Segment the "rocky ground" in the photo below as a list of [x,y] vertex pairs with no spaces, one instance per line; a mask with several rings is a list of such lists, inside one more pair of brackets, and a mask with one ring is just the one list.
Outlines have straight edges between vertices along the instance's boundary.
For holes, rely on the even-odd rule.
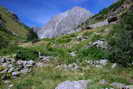
[[[44,56],[42,57],[41,57],[39,61],[35,61],[29,60],[31,61],[16,60],[13,58],[1,57],[0,64],[0,69],[1,67],[0,74],[2,74],[1,79],[2,77],[3,82],[7,85],[9,89],[14,89],[11,87],[15,86],[10,80],[12,77],[15,80],[19,78],[24,75],[25,76],[29,73],[36,67],[41,68],[47,67],[53,64],[50,63],[52,57]],[[90,66],[99,69],[105,69],[103,68],[107,66],[105,65],[109,65],[109,61],[106,59],[101,59],[97,61],[85,61],[84,64],[85,65],[84,67],[82,63],[78,64],[77,63],[67,64],[57,64],[53,67],[57,69],[63,69],[65,71],[76,71],[81,70],[85,68],[90,67]],[[59,83],[55,89],[88,89],[91,84],[92,84],[93,80],[89,79],[91,80],[81,80],[73,81],[67,80],[61,83]],[[133,89],[133,85],[127,85],[123,83],[118,82],[114,82],[110,83],[108,80],[102,79],[97,82],[101,85],[109,85],[113,87],[111,88],[97,88],[100,89]],[[113,69],[117,68],[119,65],[115,63],[110,65],[110,68]],[[74,56],[75,54],[73,53],[70,55]],[[7,74],[11,74],[10,76]],[[131,83],[131,80],[130,81]]]

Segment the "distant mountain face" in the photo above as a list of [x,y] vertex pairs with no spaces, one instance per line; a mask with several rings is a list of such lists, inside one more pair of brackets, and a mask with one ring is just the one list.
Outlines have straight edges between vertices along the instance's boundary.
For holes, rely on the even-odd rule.
[[92,16],[92,13],[83,8],[77,7],[76,7],[72,8],[72,9],[58,15],[54,17],[43,27],[39,29],[34,29],[34,33],[35,31],[40,39],[47,38],[52,38],[60,35],[67,34],[74,32],[76,32],[76,29],[75,28],[80,24],[85,21],[91,16]]

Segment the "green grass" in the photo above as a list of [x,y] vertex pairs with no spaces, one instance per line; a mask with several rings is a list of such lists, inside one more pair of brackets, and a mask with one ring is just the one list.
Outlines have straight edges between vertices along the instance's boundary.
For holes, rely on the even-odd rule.
[[[21,23],[17,17],[7,9],[0,6],[0,19],[2,22],[2,26],[0,26],[0,56],[11,55],[16,53],[19,48],[17,45],[17,43],[22,42],[28,40],[28,37],[33,36],[32,37],[33,39],[34,35],[32,35],[29,36],[29,31],[31,31],[31,29],[25,25]],[[14,33],[16,34],[13,34]]]
[[[23,77],[16,80],[13,80],[14,84],[14,87],[11,89],[53,89],[60,83],[64,81],[71,80],[71,81],[80,80],[92,80],[92,83],[90,84],[89,85],[90,88],[88,89],[100,89],[106,87],[111,87],[109,84],[110,84],[113,82],[119,82],[127,84],[131,84],[127,81],[133,77],[133,75],[132,68],[119,68],[119,67],[115,69],[110,69],[110,66],[105,67],[101,69],[99,68],[92,67],[82,66],[81,70],[75,71],[71,71],[65,70],[67,71],[60,69],[56,69],[54,64],[49,65],[51,66],[39,68],[35,68],[35,70],[31,73],[27,75],[23,76]],[[108,82],[110,83],[106,85],[100,85],[98,81],[103,79],[110,81]]]
[[97,60],[101,59],[108,58],[108,52],[105,50],[98,48],[92,47],[94,48],[83,48],[79,50],[78,54],[79,54],[77,58],[80,60],[84,61],[85,60]]
[[12,32],[16,33],[18,37],[25,38],[27,37],[28,31],[26,26],[21,23],[17,20],[15,18],[11,13],[12,12],[10,12],[6,9],[2,7],[0,7],[0,13],[1,17],[4,21],[4,24],[6,28],[7,29]]
[[[34,50],[32,51],[40,52],[44,55],[56,57],[54,58],[58,60],[61,62],[65,62],[63,63],[69,64],[75,62],[77,62],[92,59],[90,60],[94,59],[95,60],[103,58],[107,58],[107,51],[105,50],[94,48],[86,48],[89,44],[97,40],[106,40],[106,37],[107,39],[109,33],[112,29],[113,25],[108,25],[110,26],[106,26],[98,28],[88,31],[79,32],[71,34],[61,36],[56,38],[50,39],[44,39],[40,41],[39,41],[36,43],[25,46],[23,47],[30,49]],[[80,37],[86,38],[86,40],[80,41],[76,38],[79,36],[82,36]],[[76,56],[74,57],[70,56],[71,51],[76,53]]]
[[[96,60],[104,58],[108,58],[108,51],[103,49],[97,48],[96,47],[88,48],[87,47],[89,44],[94,42],[97,40],[109,40],[113,35],[119,31],[113,27],[116,25],[107,25],[109,26],[105,26],[90,30],[86,31],[77,32],[72,34],[64,35],[56,38],[50,39],[45,39],[41,40],[36,43],[31,43],[29,42],[30,45],[25,46],[25,44],[29,44],[28,43],[22,44],[24,46],[22,47],[15,45],[14,46],[10,45],[9,47],[0,49],[0,56],[9,55],[13,55],[17,53],[17,54],[20,58],[21,59],[27,60],[32,59],[37,59],[36,53],[35,55],[34,52],[41,52],[43,55],[50,56],[54,57],[54,59],[50,65],[51,66],[39,68],[34,68],[33,72],[30,73],[26,75],[22,76],[17,79],[11,81],[14,83],[14,87],[11,89],[53,89],[60,83],[67,80],[73,80],[71,81],[78,80],[92,80],[92,82],[89,87],[91,87],[88,89],[95,89],[108,88],[113,87],[108,84],[106,85],[101,85],[99,84],[99,80],[105,79],[106,80],[110,82],[108,83],[117,82],[128,84],[131,84],[127,81],[133,78],[133,73],[132,68],[127,68],[119,67],[114,69],[110,69],[112,64],[107,64],[109,65],[102,67],[104,68],[96,68],[96,67],[85,64],[85,60]],[[20,23],[15,21],[11,14],[3,8],[0,8],[0,14],[2,14],[2,18],[8,23],[5,24],[6,28],[11,28],[12,31],[20,35],[19,41],[21,39],[25,39],[25,38],[27,34],[27,30],[25,30],[25,26]],[[90,19],[91,22],[85,24],[87,24],[94,23],[106,19],[102,17],[103,15],[109,13],[110,10],[114,10],[121,5],[123,0],[121,0],[121,1],[104,10],[99,14],[95,16]],[[56,65],[59,64],[67,64],[76,63],[81,65],[81,66],[80,70],[70,71],[71,70],[56,69]],[[0,34],[1,38],[4,38],[5,43],[10,40],[16,42],[17,38],[9,34],[8,34],[4,31],[0,31]],[[3,84],[1,80],[0,81],[0,88],[3,89],[7,89],[6,86],[2,86]],[[75,52],[76,56],[73,57],[69,55],[71,52]],[[80,40],[76,37],[81,36],[82,38],[86,38],[86,40]],[[31,40],[32,37],[37,37],[35,35],[29,34],[33,36],[28,40]],[[4,68],[0,67],[0,71]]]
[[[106,8],[105,8],[102,10],[97,14],[93,16],[87,20],[85,20],[87,21],[83,23],[82,22],[81,27],[84,26],[88,26],[89,24],[93,24],[97,23],[101,21],[104,21],[106,18],[107,20],[108,14],[112,13],[113,10],[113,12],[121,6],[126,0],[118,0],[117,2]],[[116,15],[120,15],[121,14],[122,16],[123,11],[124,13],[126,9],[125,8],[122,12],[121,10],[121,13],[117,13]]]

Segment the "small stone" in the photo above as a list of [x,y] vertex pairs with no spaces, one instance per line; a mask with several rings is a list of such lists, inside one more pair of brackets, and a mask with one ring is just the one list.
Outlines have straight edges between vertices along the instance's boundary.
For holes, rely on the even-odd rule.
[[8,71],[8,73],[13,72],[14,68],[15,67],[11,67]]
[[111,68],[113,69],[117,67],[117,63],[114,63]]
[[101,65],[95,65],[96,68],[103,68],[103,66]]
[[12,76],[19,76],[20,74],[20,72],[12,72]]
[[71,56],[73,57],[76,56],[75,52],[71,52],[70,55]]
[[5,75],[7,74],[3,74],[1,77],[2,80],[7,80],[11,78],[12,77]]
[[69,69],[67,65],[65,64],[61,65],[61,66],[64,70],[68,70]]
[[32,65],[35,63],[33,62],[35,61],[31,60],[26,63]]
[[4,81],[5,84],[8,84],[12,81],[7,80]]
[[28,61],[22,61],[22,65],[25,66],[26,66],[27,62]]
[[22,60],[18,60],[16,63],[19,65],[23,64],[23,61]]
[[12,88],[13,86],[13,84],[11,84],[7,87]]
[[39,62],[35,64],[37,65],[35,66],[39,67],[43,67],[44,64],[40,62]]
[[0,58],[0,63],[3,63],[7,61],[3,58]]
[[14,58],[10,58],[7,60],[11,63],[14,63],[15,61],[15,59]]
[[89,47],[94,47],[94,46],[98,48],[108,49],[108,43],[106,41],[100,40],[98,40],[94,42],[87,47],[91,48]]
[[104,85],[108,84],[108,81],[107,81],[103,79],[104,80],[100,80],[99,83],[99,84]]
[[49,64],[41,63],[43,62],[39,62],[35,64],[37,65],[35,66],[40,67],[45,67],[49,66]]
[[7,68],[2,71],[0,73],[4,73],[8,72],[8,68]]
[[49,56],[42,56],[41,55],[40,60],[44,62],[49,62],[50,58]]
[[102,59],[99,61],[100,65],[105,65],[103,66],[107,65],[108,61],[108,59]]
[[7,63],[3,63],[2,66],[4,67],[8,67],[9,64]]
[[87,63],[91,65],[103,65],[104,66],[108,64],[108,59],[100,59],[98,60],[90,60],[85,63]]
[[9,68],[13,67],[13,65],[11,64],[9,64],[8,67]]
[[25,74],[31,71],[29,70],[31,69],[26,68],[28,69],[24,69],[20,71],[21,73]]

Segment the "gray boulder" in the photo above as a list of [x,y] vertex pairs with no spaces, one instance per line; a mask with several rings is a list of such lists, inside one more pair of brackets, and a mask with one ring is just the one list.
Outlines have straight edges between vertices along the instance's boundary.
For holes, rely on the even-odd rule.
[[66,81],[62,83],[61,83],[54,89],[87,89],[88,87],[88,85],[90,81],[88,80],[82,80],[78,81]]
[[104,49],[108,49],[108,43],[106,41],[102,40],[98,40],[94,42],[90,44],[89,44],[88,48],[93,47],[101,48]]
[[109,82],[108,81],[103,79],[104,80],[101,80],[100,79],[99,84],[104,85],[108,84]]
[[122,83],[115,82],[110,85],[112,86],[119,89],[123,89],[126,85]]
[[77,7],[76,7],[72,8],[72,9],[58,15],[52,18],[45,26],[40,29],[33,29],[33,30],[36,34],[37,32],[38,38],[42,39],[45,38],[52,38],[60,35],[67,34],[68,34],[79,31],[80,30],[76,30],[76,29],[78,26],[79,25],[85,21],[91,16],[92,16],[92,13],[91,13],[85,9],[83,8]]
[[88,64],[93,65],[100,65],[104,66],[108,64],[109,63],[108,59],[101,59],[97,60],[92,60],[86,61]]
[[113,69],[117,67],[118,65],[119,64],[115,63],[113,64],[112,64],[111,68]]

